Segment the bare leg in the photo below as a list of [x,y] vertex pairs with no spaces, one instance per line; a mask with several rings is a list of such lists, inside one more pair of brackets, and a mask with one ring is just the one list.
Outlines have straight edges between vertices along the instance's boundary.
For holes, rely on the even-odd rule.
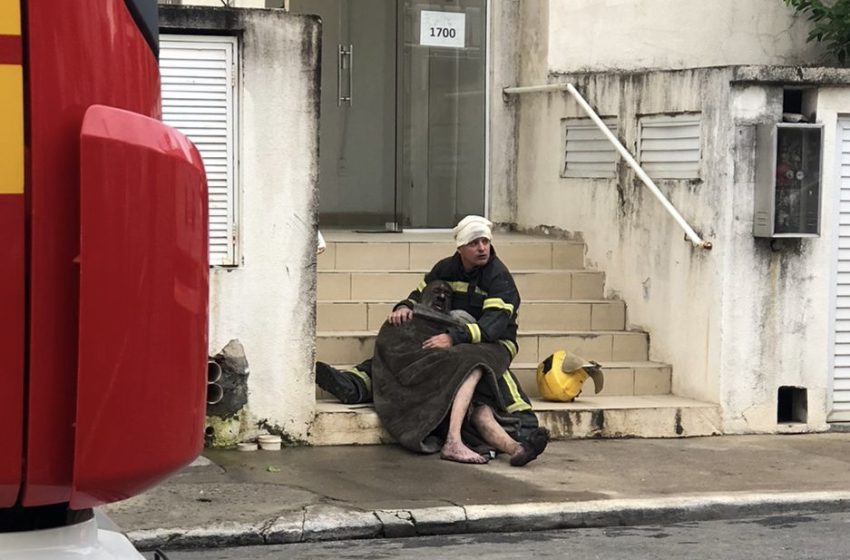
[[486,405],[481,405],[476,408],[472,415],[472,423],[485,441],[499,451],[507,454],[513,456],[522,451],[520,443],[510,437],[496,419],[491,408]]
[[450,412],[448,433],[447,438],[441,450],[441,459],[464,463],[482,464],[488,462],[484,457],[470,449],[462,442],[461,429],[463,421],[469,408],[475,387],[482,376],[481,368],[475,368],[461,385],[456,394]]

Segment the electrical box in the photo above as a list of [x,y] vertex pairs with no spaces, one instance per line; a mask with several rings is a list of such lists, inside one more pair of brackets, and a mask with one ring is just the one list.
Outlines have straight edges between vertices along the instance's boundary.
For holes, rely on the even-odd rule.
[[817,237],[820,232],[820,201],[821,197],[823,128],[821,124],[797,123],[772,123],[757,125],[756,179],[753,234],[757,237],[784,238]]

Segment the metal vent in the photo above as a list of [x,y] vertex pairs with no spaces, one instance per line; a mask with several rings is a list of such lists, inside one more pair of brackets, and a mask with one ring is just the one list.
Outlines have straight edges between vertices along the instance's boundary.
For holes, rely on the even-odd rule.
[[[563,119],[564,139],[565,143],[564,156],[564,163],[561,174],[562,177],[607,178],[616,176],[616,165],[620,155],[591,119],[582,118],[580,119]],[[617,133],[617,121],[615,117],[601,119],[616,136]]]
[[237,112],[235,95],[237,43],[234,37],[220,37],[161,35],[160,66],[162,89],[163,121],[184,133],[197,147],[204,161],[209,189],[209,224],[210,264],[224,266],[237,265],[237,195],[236,148]]
[[687,115],[654,117],[645,117],[640,120],[638,158],[641,165],[648,175],[654,179],[694,179],[700,177],[700,114],[688,114]]
[[838,220],[837,260],[835,266],[834,330],[832,404],[831,421],[850,421],[850,120],[840,120],[836,139],[840,149]]

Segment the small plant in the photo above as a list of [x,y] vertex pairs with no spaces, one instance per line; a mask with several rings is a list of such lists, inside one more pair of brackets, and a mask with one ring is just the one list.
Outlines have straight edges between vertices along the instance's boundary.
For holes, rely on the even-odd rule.
[[795,9],[798,14],[805,14],[812,24],[812,28],[807,38],[808,42],[815,41],[824,44],[836,58],[840,64],[845,65],[850,59],[850,0],[784,0],[785,4]]

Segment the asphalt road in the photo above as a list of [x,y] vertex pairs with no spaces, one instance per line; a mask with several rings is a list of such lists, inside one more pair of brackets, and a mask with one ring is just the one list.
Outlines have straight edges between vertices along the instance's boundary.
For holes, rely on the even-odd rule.
[[[281,559],[351,560],[386,559],[458,560],[463,558],[524,559],[572,558],[618,560],[687,558],[692,559],[757,560],[846,560],[850,555],[850,512],[823,514],[791,512],[783,515],[760,518],[685,523],[662,526],[642,526],[538,532],[442,536],[396,539],[358,540],[191,551],[167,551],[170,560],[276,560]],[[147,553],[146,558],[153,558],[153,553]]]

